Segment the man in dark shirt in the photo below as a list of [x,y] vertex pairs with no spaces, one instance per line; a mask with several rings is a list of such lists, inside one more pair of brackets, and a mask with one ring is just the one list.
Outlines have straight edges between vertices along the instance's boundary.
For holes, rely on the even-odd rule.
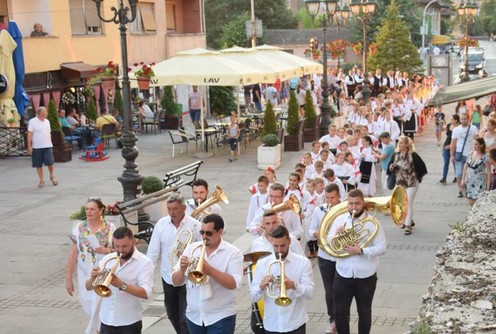
[[256,108],[259,111],[257,112],[262,112],[261,97],[261,89],[259,84],[258,83],[252,86],[252,98]]

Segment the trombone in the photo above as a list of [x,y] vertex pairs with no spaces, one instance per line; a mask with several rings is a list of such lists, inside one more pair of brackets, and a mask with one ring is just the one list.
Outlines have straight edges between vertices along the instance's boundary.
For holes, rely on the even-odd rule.
[[174,245],[171,249],[169,253],[169,259],[173,267],[175,266],[181,257],[186,247],[191,243],[193,235],[191,231],[183,229],[180,232],[177,236]]
[[[108,259],[105,263],[102,270],[99,275],[95,280],[92,285],[96,294],[104,298],[112,296],[112,290],[111,292],[110,285],[114,274],[120,262],[121,253],[116,256]],[[105,267],[109,261],[115,259],[116,259],[115,263],[112,268],[109,269]]]
[[[203,243],[194,248],[191,254],[191,258],[190,263],[188,267],[188,274],[187,274],[189,281],[195,284],[205,284],[207,277],[203,272],[203,268],[206,251],[206,245],[204,241]],[[194,254],[198,248],[202,247],[199,257],[194,257]]]
[[293,302],[287,295],[285,280],[286,279],[285,270],[285,262],[282,258],[282,253],[279,253],[279,258],[271,263],[268,268],[268,275],[271,275],[271,269],[273,265],[279,265],[280,269],[280,274],[276,276],[272,275],[272,279],[269,283],[267,291],[267,296],[271,298],[275,299],[275,304],[279,306],[288,306]]

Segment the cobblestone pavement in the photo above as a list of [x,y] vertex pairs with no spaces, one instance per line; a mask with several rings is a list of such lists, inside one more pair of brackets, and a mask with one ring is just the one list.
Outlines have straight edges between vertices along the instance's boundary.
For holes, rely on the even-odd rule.
[[[75,211],[91,196],[101,196],[105,202],[110,203],[122,198],[122,187],[116,178],[122,174],[124,160],[111,142],[108,161],[90,163],[77,159],[82,151],[75,151],[71,162],[55,165],[55,173],[61,184],[55,188],[49,181],[44,189],[37,189],[38,180],[28,157],[0,159],[0,184],[2,184],[0,214],[2,218],[0,231],[3,235],[0,280],[0,317],[2,332],[23,333],[82,333],[88,320],[80,308],[76,297],[69,297],[65,290],[65,270],[69,245],[68,234],[71,228],[70,214]],[[415,203],[415,228],[412,236],[405,236],[391,221],[389,217],[379,216],[387,235],[389,245],[388,252],[381,259],[378,284],[373,305],[373,333],[395,334],[407,332],[409,324],[416,316],[418,307],[430,281],[436,251],[443,243],[450,224],[464,220],[468,207],[465,199],[456,198],[458,192],[454,184],[440,185],[441,153],[435,142],[433,124],[426,130],[426,136],[415,139],[417,150],[426,162],[429,172],[420,187]],[[252,238],[244,232],[245,216],[249,199],[248,188],[261,173],[256,167],[256,142],[242,149],[239,161],[228,163],[229,150],[218,148],[215,156],[205,160],[198,174],[212,185],[219,184],[229,196],[230,205],[224,207],[224,217],[227,223],[225,239],[235,244],[244,252],[248,250]],[[173,160],[169,136],[163,132],[159,134],[144,134],[137,143],[141,153],[136,161],[143,176],[153,175],[161,177],[168,171],[195,161],[194,154],[178,153]],[[172,332],[169,321],[164,316],[159,269],[155,273],[154,297],[144,303],[144,321],[147,334]],[[309,333],[324,332],[327,327],[322,284],[316,261],[313,259],[316,293],[307,307],[310,319],[307,327]],[[249,333],[250,302],[245,281],[239,295],[239,308],[236,333]],[[302,152],[283,152],[283,166],[276,172],[283,182],[302,154]],[[352,306],[352,328],[356,332],[357,318]],[[186,196],[190,195],[188,189],[183,189]],[[452,105],[444,110],[453,110]]]

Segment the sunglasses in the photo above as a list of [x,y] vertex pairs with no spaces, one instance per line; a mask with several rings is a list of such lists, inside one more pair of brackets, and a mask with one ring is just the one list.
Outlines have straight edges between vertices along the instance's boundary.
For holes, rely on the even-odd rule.
[[202,236],[205,235],[209,237],[213,235],[213,231],[208,231],[200,230],[199,232]]
[[101,203],[102,201],[100,197],[89,197],[87,201],[87,202],[96,201],[100,202]]

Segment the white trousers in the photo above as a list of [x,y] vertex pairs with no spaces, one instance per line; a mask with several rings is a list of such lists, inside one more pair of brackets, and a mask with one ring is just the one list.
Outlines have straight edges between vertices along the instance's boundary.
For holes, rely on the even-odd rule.
[[406,188],[407,195],[408,197],[408,210],[405,222],[406,227],[407,226],[411,226],[413,215],[413,204],[419,185],[418,183],[415,187],[410,187]]

